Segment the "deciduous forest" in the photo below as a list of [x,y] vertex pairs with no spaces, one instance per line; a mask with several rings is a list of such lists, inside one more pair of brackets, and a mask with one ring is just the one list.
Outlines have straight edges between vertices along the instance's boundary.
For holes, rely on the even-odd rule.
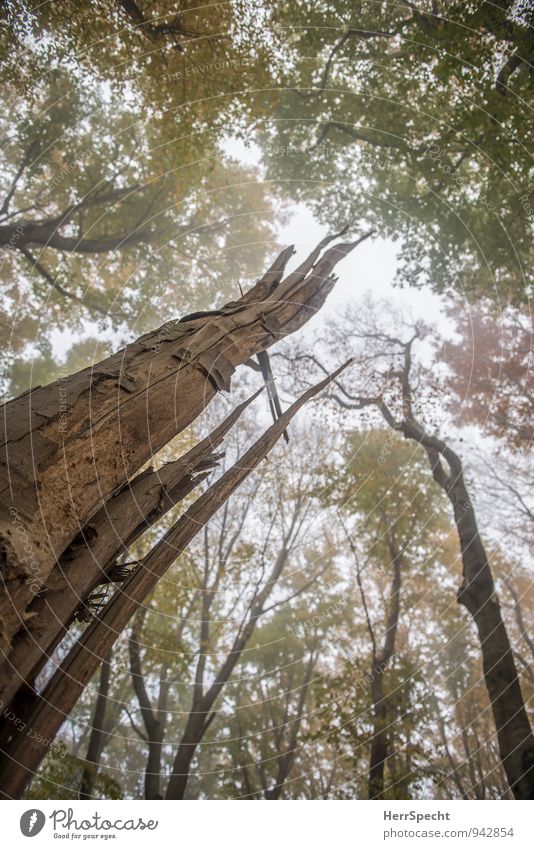
[[532,290],[534,211],[534,6],[531,0],[383,2],[379,0],[229,0],[223,3],[164,0],[1,1],[0,313],[3,405],[0,474],[0,790],[1,799],[138,800],[525,800],[534,798],[534,570]]

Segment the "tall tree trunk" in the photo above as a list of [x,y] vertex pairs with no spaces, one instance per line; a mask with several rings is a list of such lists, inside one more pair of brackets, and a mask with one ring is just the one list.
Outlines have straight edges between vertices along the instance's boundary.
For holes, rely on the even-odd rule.
[[470,613],[477,627],[482,653],[484,676],[496,727],[501,759],[511,789],[516,799],[534,799],[534,741],[506,628],[503,620],[490,566],[479,534],[475,513],[464,479],[461,461],[455,453],[443,445],[444,455],[451,468],[450,476],[445,476],[436,446],[431,444],[428,451],[430,462],[435,477],[443,486],[452,505],[462,553],[463,581],[458,593],[458,600]]
[[80,799],[86,799],[91,798],[97,769],[100,763],[106,741],[109,736],[105,729],[106,711],[108,700],[111,671],[111,660],[112,654],[111,652],[103,659],[101,668],[99,686],[93,716],[89,741],[86,757],[87,766],[83,770],[80,786]]
[[[421,444],[426,450],[434,479],[444,491],[452,505],[462,555],[463,581],[458,593],[458,601],[468,610],[474,621],[478,632],[482,655],[484,676],[497,732],[501,760],[513,795],[518,799],[534,799],[534,741],[506,628],[503,620],[490,566],[479,532],[474,507],[464,479],[462,462],[457,454],[442,440],[427,433],[413,415],[409,379],[411,359],[411,342],[405,346],[405,364],[403,382],[404,419],[400,422],[400,430],[405,437]],[[381,399],[377,404],[389,425],[396,430],[399,426],[386,404]],[[449,466],[449,473],[445,469],[442,460]]]
[[371,743],[368,784],[368,799],[384,799],[384,771],[388,756],[389,742],[389,732],[388,705],[384,688],[384,672],[395,653],[400,607],[402,552],[397,548],[392,531],[388,529],[387,538],[393,572],[388,605],[383,645],[379,653],[373,648],[371,692],[373,707],[373,733]]
[[[191,506],[144,559],[124,584],[122,590],[114,595],[101,614],[86,630],[32,706],[24,718],[26,725],[36,735],[30,739],[25,735],[13,736],[0,764],[0,793],[9,798],[17,798],[24,790],[47,751],[47,747],[101,662],[145,598],[198,532],[265,457],[276,443],[300,408],[329,384],[346,365],[305,392],[245,453],[236,464],[227,471],[202,495]],[[225,665],[209,691],[218,695],[230,673]],[[239,412],[246,406],[246,402],[238,408]],[[247,623],[245,633],[251,624]]]

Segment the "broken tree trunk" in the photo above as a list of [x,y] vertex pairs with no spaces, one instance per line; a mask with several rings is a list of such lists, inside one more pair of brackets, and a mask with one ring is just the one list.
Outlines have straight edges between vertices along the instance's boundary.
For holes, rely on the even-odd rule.
[[118,557],[150,527],[202,482],[221,456],[214,453],[245,408],[241,404],[211,433],[177,460],[166,464],[155,471],[147,470],[136,477],[102,507],[68,547],[50,574],[44,594],[34,599],[28,610],[31,617],[24,628],[15,635],[11,651],[0,669],[0,698],[4,704],[11,704],[17,690],[26,684],[32,687],[36,676],[62,639],[73,620],[75,614],[93,589],[113,575]]
[[[39,638],[27,628],[15,637],[13,652],[4,666],[8,682],[5,688],[6,695],[19,685],[10,703],[11,712],[20,718],[28,712],[35,701],[35,693],[32,680],[49,658],[49,652],[55,650],[64,630],[60,618],[49,623],[50,615],[55,619],[55,606],[51,610],[39,611],[47,616],[49,633],[60,631],[59,637],[55,637],[47,652],[41,649],[46,633]],[[259,395],[260,390],[247,400],[236,407],[228,417],[210,434],[174,464],[168,464],[174,474],[179,469],[178,480],[166,478],[167,484],[172,480],[181,489],[183,483],[188,492],[191,487],[187,485],[193,470],[213,465],[219,455],[208,453],[220,445],[225,435],[247,407]],[[110,506],[119,507],[110,515],[119,522],[119,529],[125,531],[128,527],[133,535],[128,539],[129,543],[142,532],[146,526],[139,528],[139,518],[132,509],[129,494],[139,494],[134,486],[132,493],[128,489],[119,493],[102,509],[102,521],[106,523]],[[102,571],[98,563],[93,562],[95,552],[82,547],[79,551],[79,562],[74,564],[81,567],[74,572],[79,590],[84,579],[84,569],[88,569],[91,585],[102,578]],[[104,537],[104,543],[109,545],[109,551],[102,549],[104,561],[109,571],[116,568],[116,556],[122,552],[122,547],[109,532],[109,525],[98,526]],[[60,585],[58,607],[64,618],[73,613],[79,605],[80,597],[67,586]],[[14,730],[12,723],[7,718],[0,727],[0,744],[4,753],[8,749]],[[34,663],[37,656],[37,661],[31,670],[29,683],[21,679],[21,674]],[[158,485],[156,514],[162,515],[161,490]],[[151,480],[152,474],[142,473],[135,482]],[[124,512],[125,508],[130,510],[129,519]],[[15,666],[15,661],[20,664],[19,668]],[[205,479],[205,472],[199,476]],[[71,575],[70,570],[68,576],[70,582]]]
[[143,560],[105,607],[101,615],[86,630],[23,718],[28,733],[22,734],[16,729],[5,749],[0,765],[0,794],[6,798],[18,798],[31,780],[55,735],[100,664],[146,597],[199,531],[267,455],[301,407],[334,380],[347,364],[305,392],[251,447],[240,459],[194,502]]
[[28,604],[45,586],[52,569],[79,532],[110,497],[160,449],[190,424],[219,390],[228,389],[235,368],[304,324],[321,306],[334,285],[333,267],[370,233],[355,242],[340,244],[323,252],[329,240],[324,240],[296,270],[283,279],[284,269],[294,249],[283,251],[263,278],[239,300],[212,312],[195,314],[165,324],[95,366],[44,387],[38,387],[4,405],[0,463],[0,563],[5,592],[0,600],[0,648],[8,651],[14,636],[25,624]]

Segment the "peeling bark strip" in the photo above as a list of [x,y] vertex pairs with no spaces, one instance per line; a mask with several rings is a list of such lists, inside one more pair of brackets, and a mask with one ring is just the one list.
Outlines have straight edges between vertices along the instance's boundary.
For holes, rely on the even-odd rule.
[[[33,594],[28,582],[28,549],[38,564],[38,580],[43,587],[53,567],[79,531],[102,505],[157,451],[192,422],[220,389],[229,389],[231,377],[237,366],[303,325],[321,307],[336,281],[331,271],[356,245],[373,234],[369,233],[354,242],[342,243],[323,252],[330,239],[324,240],[296,270],[283,279],[285,267],[294,249],[283,251],[263,278],[240,299],[218,310],[171,321],[93,367],[44,387],[36,388],[4,405],[0,461],[0,548],[6,593],[0,603],[0,646],[8,646],[20,625]],[[16,533],[10,511],[16,510],[24,526],[25,536]],[[66,401],[69,410],[66,419],[59,409]]]
[[19,798],[32,778],[47,750],[45,740],[52,740],[96,670],[147,595],[152,591],[160,579],[201,529],[272,449],[299,409],[333,381],[349,363],[347,363],[304,393],[251,447],[245,454],[204,493],[199,497],[141,562],[138,567],[106,606],[100,617],[87,628],[24,718],[27,727],[32,729],[35,735],[32,739],[18,733],[5,748],[0,767],[0,794],[8,798]]
[[237,406],[225,420],[205,438],[177,460],[166,464],[155,471],[147,470],[136,477],[102,507],[68,547],[49,575],[44,596],[35,598],[27,610],[31,616],[26,625],[14,638],[11,651],[0,668],[0,700],[9,705],[20,686],[27,682],[33,684],[34,679],[72,623],[74,614],[93,589],[107,579],[116,564],[116,560],[150,527],[205,479],[222,455],[214,453],[228,432],[251,402],[258,396],[261,389],[245,402]]
[[374,710],[368,781],[368,799],[384,799],[384,774],[390,748],[391,709],[389,707],[384,686],[384,672],[396,652],[396,641],[400,612],[400,596],[402,581],[402,572],[400,568],[404,566],[403,551],[397,547],[393,534],[388,530],[387,542],[390,555],[393,574],[391,582],[383,644],[380,650],[376,650],[376,643],[373,636],[371,695]]

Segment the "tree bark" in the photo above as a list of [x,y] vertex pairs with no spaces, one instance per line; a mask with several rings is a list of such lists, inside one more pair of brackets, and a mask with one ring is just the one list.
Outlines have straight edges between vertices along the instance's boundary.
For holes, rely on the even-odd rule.
[[371,693],[374,717],[369,766],[368,789],[368,799],[384,799],[384,774],[389,748],[388,719],[388,705],[384,689],[384,672],[395,652],[400,609],[400,603],[402,552],[397,549],[392,533],[388,530],[388,543],[393,571],[389,600],[389,609],[387,615],[383,646],[379,652],[373,651]]
[[15,636],[11,651],[0,669],[0,697],[6,705],[11,703],[17,691],[24,683],[31,686],[42,665],[50,656],[71,625],[75,613],[92,590],[112,575],[118,556],[128,551],[129,546],[204,479],[220,458],[215,452],[242,410],[239,406],[208,436],[177,460],[166,464],[155,471],[147,470],[136,477],[101,508],[77,536],[52,570],[48,579],[44,596],[35,598],[28,609],[32,617]]

